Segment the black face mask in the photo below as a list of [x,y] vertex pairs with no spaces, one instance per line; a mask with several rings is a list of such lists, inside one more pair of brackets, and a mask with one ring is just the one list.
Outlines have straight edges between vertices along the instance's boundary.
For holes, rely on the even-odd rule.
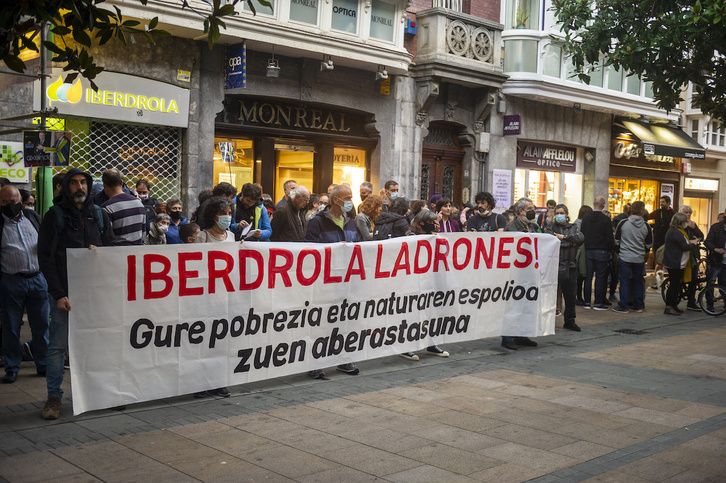
[[431,222],[428,223],[424,222],[422,228],[423,232],[428,234],[433,233],[435,229],[435,223]]
[[526,218],[531,221],[532,220],[534,220],[536,216],[536,212],[534,210],[526,212]]
[[181,216],[181,211],[171,211],[169,214],[172,220],[176,221],[180,220]]
[[1,210],[3,214],[9,218],[14,218],[20,214],[22,209],[22,203],[18,203],[14,204],[9,204],[2,206]]

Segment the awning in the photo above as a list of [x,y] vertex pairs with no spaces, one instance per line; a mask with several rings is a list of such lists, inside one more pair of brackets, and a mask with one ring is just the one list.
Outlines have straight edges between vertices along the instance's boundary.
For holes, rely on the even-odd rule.
[[669,156],[671,157],[693,159],[705,159],[705,149],[681,129],[664,124],[653,124],[637,120],[627,119],[620,119],[617,123],[623,126],[642,142],[643,149],[643,153],[647,155]]

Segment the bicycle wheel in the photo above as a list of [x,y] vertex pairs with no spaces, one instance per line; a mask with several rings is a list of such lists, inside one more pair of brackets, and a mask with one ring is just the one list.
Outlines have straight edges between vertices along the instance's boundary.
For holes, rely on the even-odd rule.
[[703,312],[709,315],[716,316],[722,315],[726,313],[726,287],[716,284],[707,285],[699,294],[698,302]]
[[663,301],[667,304],[666,294],[670,285],[670,281],[669,277],[665,277],[661,283],[661,294]]

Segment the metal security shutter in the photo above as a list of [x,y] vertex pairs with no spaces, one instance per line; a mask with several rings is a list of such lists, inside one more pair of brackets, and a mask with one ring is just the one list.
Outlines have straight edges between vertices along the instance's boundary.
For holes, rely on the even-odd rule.
[[68,132],[71,138],[70,151],[66,156],[60,155],[59,159],[67,159],[67,166],[53,166],[53,174],[64,172],[73,167],[89,172],[99,183],[103,170],[113,167],[120,169],[128,186],[133,187],[138,179],[147,179],[151,185],[151,196],[163,202],[180,196],[181,128],[103,122],[69,117],[48,119],[46,129]]

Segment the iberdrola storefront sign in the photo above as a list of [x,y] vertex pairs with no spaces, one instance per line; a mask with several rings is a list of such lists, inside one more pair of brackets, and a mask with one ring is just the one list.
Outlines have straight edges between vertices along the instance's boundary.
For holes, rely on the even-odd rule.
[[[88,80],[79,76],[71,83],[64,82],[67,73],[60,69],[54,69],[45,92],[47,106],[57,108],[60,115],[71,115],[101,119],[111,119],[139,123],[183,127],[188,127],[189,97],[189,90],[172,84],[130,75],[104,71],[94,80],[99,90],[92,89]],[[41,89],[40,82],[36,81],[34,91],[34,108],[40,110]]]

